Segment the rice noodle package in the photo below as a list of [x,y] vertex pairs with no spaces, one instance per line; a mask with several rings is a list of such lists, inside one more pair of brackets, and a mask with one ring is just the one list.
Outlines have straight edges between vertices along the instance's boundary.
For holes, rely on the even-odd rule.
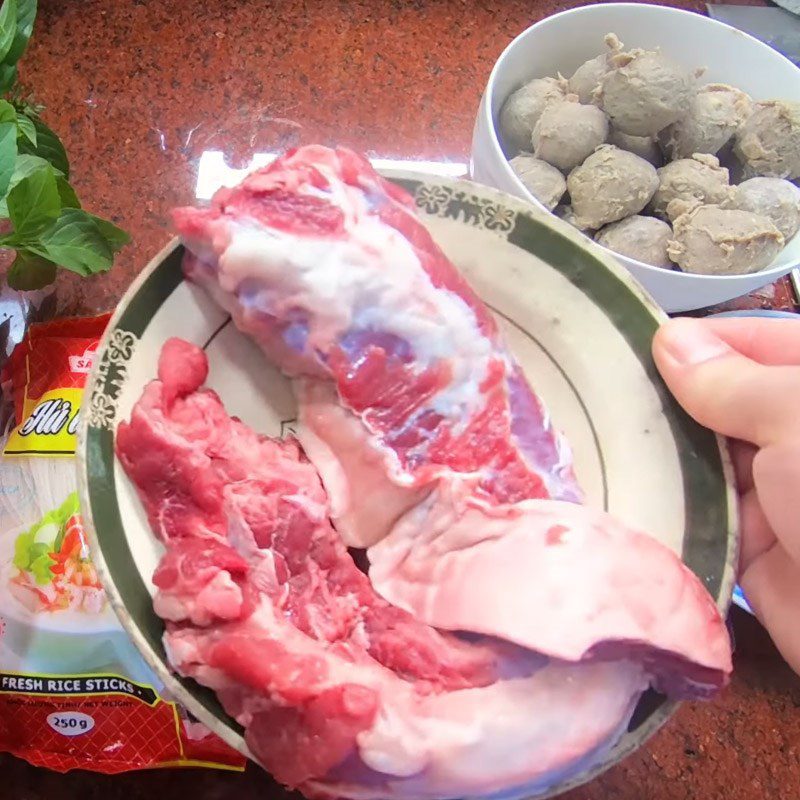
[[163,688],[126,636],[106,598],[93,565],[83,529],[76,489],[74,457],[82,393],[108,315],[91,318],[73,318],[32,325],[5,365],[1,379],[5,421],[0,462],[0,748],[37,765],[61,771],[78,768],[110,773],[160,766],[207,766],[241,770],[243,758],[161,693]]

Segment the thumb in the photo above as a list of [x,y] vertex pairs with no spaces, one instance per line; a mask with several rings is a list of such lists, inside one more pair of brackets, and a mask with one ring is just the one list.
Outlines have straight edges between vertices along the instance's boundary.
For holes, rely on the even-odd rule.
[[653,355],[659,371],[677,400],[691,416],[701,424],[723,435],[748,441],[760,448],[800,434],[800,366],[765,366],[741,354],[715,332],[705,321],[685,318],[671,320],[660,328],[653,341]]

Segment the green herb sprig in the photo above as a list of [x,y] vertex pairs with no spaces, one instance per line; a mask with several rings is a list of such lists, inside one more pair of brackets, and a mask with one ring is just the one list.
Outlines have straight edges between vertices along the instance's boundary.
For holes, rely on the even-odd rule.
[[17,255],[6,276],[10,287],[22,290],[39,289],[53,282],[58,266],[86,276],[109,270],[116,254],[130,239],[129,235],[112,223],[85,211],[69,181],[70,167],[65,149],[57,134],[45,124],[40,115],[43,109],[27,98],[18,81],[17,64],[26,49],[32,34],[37,11],[37,0],[3,0],[0,10],[0,94],[6,99],[0,99],[0,220],[10,220],[13,230],[0,236],[0,247],[14,249]]

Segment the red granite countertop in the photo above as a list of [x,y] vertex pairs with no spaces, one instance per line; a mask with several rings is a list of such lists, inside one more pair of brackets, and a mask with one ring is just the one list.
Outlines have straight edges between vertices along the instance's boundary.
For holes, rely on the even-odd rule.
[[[194,199],[201,155],[208,150],[223,151],[234,168],[248,164],[254,152],[273,152],[301,142],[340,143],[383,157],[467,162],[474,114],[492,63],[508,41],[536,19],[579,3],[523,0],[181,0],[40,0],[40,15],[32,46],[23,63],[23,77],[47,108],[46,118],[63,137],[72,161],[75,187],[91,209],[111,217],[133,234],[134,243],[124,251],[113,271],[92,281],[61,280],[59,290],[69,311],[99,311],[112,307],[136,273],[169,239],[167,210]],[[669,725],[636,754],[588,786],[565,796],[569,800],[752,800],[800,797],[800,680],[789,671],[756,621],[735,609],[736,669],[731,687],[712,703],[684,705]],[[0,755],[1,797],[11,800],[174,800],[260,800],[285,794],[254,768],[243,775],[196,770],[137,773],[111,778],[83,773],[56,775]],[[794,299],[785,281],[736,305],[791,307]],[[688,0],[674,4],[703,13],[704,4]]]

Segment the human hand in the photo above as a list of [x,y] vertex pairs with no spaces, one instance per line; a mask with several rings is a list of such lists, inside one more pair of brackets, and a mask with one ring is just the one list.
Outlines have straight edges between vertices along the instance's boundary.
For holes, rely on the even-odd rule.
[[739,495],[742,542],[738,580],[757,617],[762,621],[788,663],[800,674],[800,320],[730,319],[676,319],[662,325],[653,342],[653,353],[657,367],[679,403],[699,423],[732,439],[732,453]]

